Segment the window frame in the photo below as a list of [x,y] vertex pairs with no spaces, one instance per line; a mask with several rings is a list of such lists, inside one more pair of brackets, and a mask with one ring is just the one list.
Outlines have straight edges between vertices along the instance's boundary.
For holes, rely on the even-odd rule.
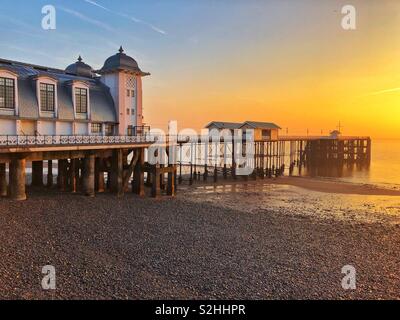
[[[91,133],[94,134],[102,134],[102,123],[91,123]],[[95,129],[95,130],[92,129],[96,128]]]
[[127,130],[127,136],[134,136],[134,126],[132,125],[128,125]]
[[109,136],[113,136],[115,131],[115,125],[113,124],[105,124],[104,135]]
[[[40,111],[43,112],[47,112],[54,113],[56,109],[56,88],[55,84],[48,83],[44,82],[40,82],[39,84],[40,102]],[[49,105],[50,98],[49,95],[50,92],[52,92],[52,109]],[[43,91],[45,92],[45,97],[45,101],[42,100],[43,96]],[[52,91],[47,89],[52,88]],[[45,91],[43,89],[43,87],[45,87]]]
[[[88,88],[76,87],[74,88],[75,102],[75,112],[78,114],[88,114],[88,106],[89,102],[88,97]],[[85,97],[86,102],[84,111],[82,111],[82,97]],[[82,92],[85,92],[85,95],[82,95]],[[78,93],[79,91],[79,95]]]
[[[261,135],[263,139],[271,139],[272,135],[272,130],[270,129],[262,129],[261,131]],[[265,134],[266,133],[268,134]]]
[[[2,75],[1,74],[0,79],[1,80],[5,81],[3,85],[0,84],[0,93],[2,88],[4,91],[4,98],[3,96],[4,102],[4,106],[0,106],[0,109],[5,110],[16,110],[16,79],[7,77]],[[8,104],[9,100],[12,100],[12,107],[9,107]],[[11,92],[12,94],[10,98],[6,95],[10,93],[10,88],[12,88]],[[6,84],[10,81],[12,81],[12,86]]]

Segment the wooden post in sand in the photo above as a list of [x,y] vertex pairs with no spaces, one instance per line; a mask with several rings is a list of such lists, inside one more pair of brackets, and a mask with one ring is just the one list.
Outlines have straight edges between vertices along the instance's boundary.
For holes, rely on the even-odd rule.
[[122,196],[124,192],[123,187],[123,153],[122,149],[114,149],[112,155],[112,161],[110,175],[110,185],[111,191],[119,196]]
[[52,160],[49,160],[48,162],[47,179],[47,187],[50,188],[53,186],[53,164]]
[[105,184],[104,173],[102,165],[102,158],[97,157],[95,161],[95,191],[99,193],[103,193],[105,190]]
[[2,197],[7,196],[7,187],[6,170],[6,163],[0,163],[0,196]]
[[95,195],[95,157],[93,154],[89,153],[85,156],[84,161],[84,165],[83,186],[83,191],[86,196],[94,197]]
[[66,178],[67,164],[67,160],[63,159],[59,159],[61,160],[58,160],[58,165],[57,172],[58,170],[57,179],[57,186],[60,191],[66,191],[67,177]]
[[8,194],[11,200],[26,200],[25,182],[26,178],[26,162],[24,158],[20,158],[17,156],[12,159],[10,163],[9,174],[9,192]]
[[69,174],[69,188],[72,193],[76,193],[77,192],[77,188],[78,182],[76,177],[76,173],[77,159],[71,159],[69,165],[68,176]]
[[157,198],[161,195],[160,184],[160,169],[156,166],[155,166],[152,171],[152,188],[151,195],[153,198]]
[[[143,171],[144,163],[144,149],[139,149],[135,152],[139,152],[138,160],[137,161],[135,165],[134,171],[133,190],[134,193],[140,196],[144,196],[145,195],[144,184],[144,169]],[[147,176],[151,176],[149,172]]]
[[170,196],[175,196],[175,189],[176,183],[175,185],[176,175],[175,177],[176,168],[172,165],[168,168],[173,169],[173,171],[168,171],[168,175],[167,190],[167,195]]
[[32,185],[35,186],[39,187],[43,186],[43,161],[33,161],[32,164]]

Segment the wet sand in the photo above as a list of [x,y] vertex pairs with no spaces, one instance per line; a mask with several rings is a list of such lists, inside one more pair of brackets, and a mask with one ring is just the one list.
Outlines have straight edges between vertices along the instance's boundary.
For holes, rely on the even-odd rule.
[[[121,199],[107,193],[91,198],[53,191],[29,191],[29,199],[24,202],[13,202],[6,199],[0,199],[0,298],[45,299],[289,299],[400,299],[400,225],[368,222],[351,219],[344,221],[330,217],[322,217],[317,214],[318,204],[311,203],[314,213],[304,214],[305,207],[295,207],[296,214],[289,214],[285,207],[270,208],[266,202],[262,210],[249,210],[244,207],[228,208],[212,197],[203,200],[204,194],[196,195],[196,187],[183,190],[176,198],[150,199],[127,194]],[[48,263],[56,268],[57,286],[56,291],[43,291],[40,285],[42,277],[41,268]],[[357,271],[357,290],[347,291],[341,287],[341,268],[348,264],[355,266]],[[235,206],[250,196],[248,192],[237,192],[226,198]]]
[[[269,178],[255,180],[249,179],[245,181],[240,177],[236,180],[229,179],[227,180],[219,179],[217,185],[221,186],[234,184],[241,185],[245,184],[249,185],[254,184],[264,184],[287,185],[318,192],[337,194],[381,196],[400,196],[400,190],[385,188],[368,184],[361,184],[331,180],[320,178],[296,177],[289,177],[285,176],[283,177],[268,179]],[[211,186],[214,185],[210,180],[209,182],[200,184]]]
[[302,188],[309,190],[327,193],[348,194],[360,195],[393,196],[400,196],[400,190],[388,189],[383,188],[368,184],[359,184],[336,181],[325,180],[318,178],[294,177],[281,177],[274,180],[270,183],[278,184],[289,185]]

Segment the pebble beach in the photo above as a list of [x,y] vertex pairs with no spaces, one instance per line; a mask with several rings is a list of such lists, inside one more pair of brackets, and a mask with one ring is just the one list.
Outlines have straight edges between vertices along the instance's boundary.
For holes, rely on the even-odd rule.
[[[333,216],[313,215],[308,206],[306,215],[300,208],[289,212],[283,207],[263,205],[263,210],[235,205],[252,196],[247,192],[230,192],[225,201],[217,201],[222,194],[208,190],[206,194],[196,187],[183,189],[175,198],[150,199],[128,194],[121,198],[105,193],[92,198],[49,190],[29,190],[28,201],[16,202],[5,199],[0,200],[0,298],[5,299],[400,299],[400,226],[392,220],[368,221],[352,216],[348,219],[337,219]],[[344,265],[353,265],[357,271],[357,290],[344,290],[340,284],[344,276],[340,271]],[[42,290],[42,268],[46,265],[53,265],[56,271],[56,290]]]

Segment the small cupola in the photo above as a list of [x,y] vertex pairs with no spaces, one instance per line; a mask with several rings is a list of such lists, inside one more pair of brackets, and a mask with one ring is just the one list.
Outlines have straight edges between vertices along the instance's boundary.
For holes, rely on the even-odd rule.
[[140,75],[145,76],[149,75],[149,73],[145,73],[140,69],[136,60],[129,56],[125,54],[123,49],[121,45],[118,53],[108,58],[105,62],[103,67],[98,72],[99,74],[103,74],[116,71],[127,71],[135,73]]
[[90,78],[93,78],[94,72],[91,66],[88,65],[84,63],[82,58],[80,55],[77,60],[78,61],[73,64],[69,65],[65,70],[66,73],[72,75]]

